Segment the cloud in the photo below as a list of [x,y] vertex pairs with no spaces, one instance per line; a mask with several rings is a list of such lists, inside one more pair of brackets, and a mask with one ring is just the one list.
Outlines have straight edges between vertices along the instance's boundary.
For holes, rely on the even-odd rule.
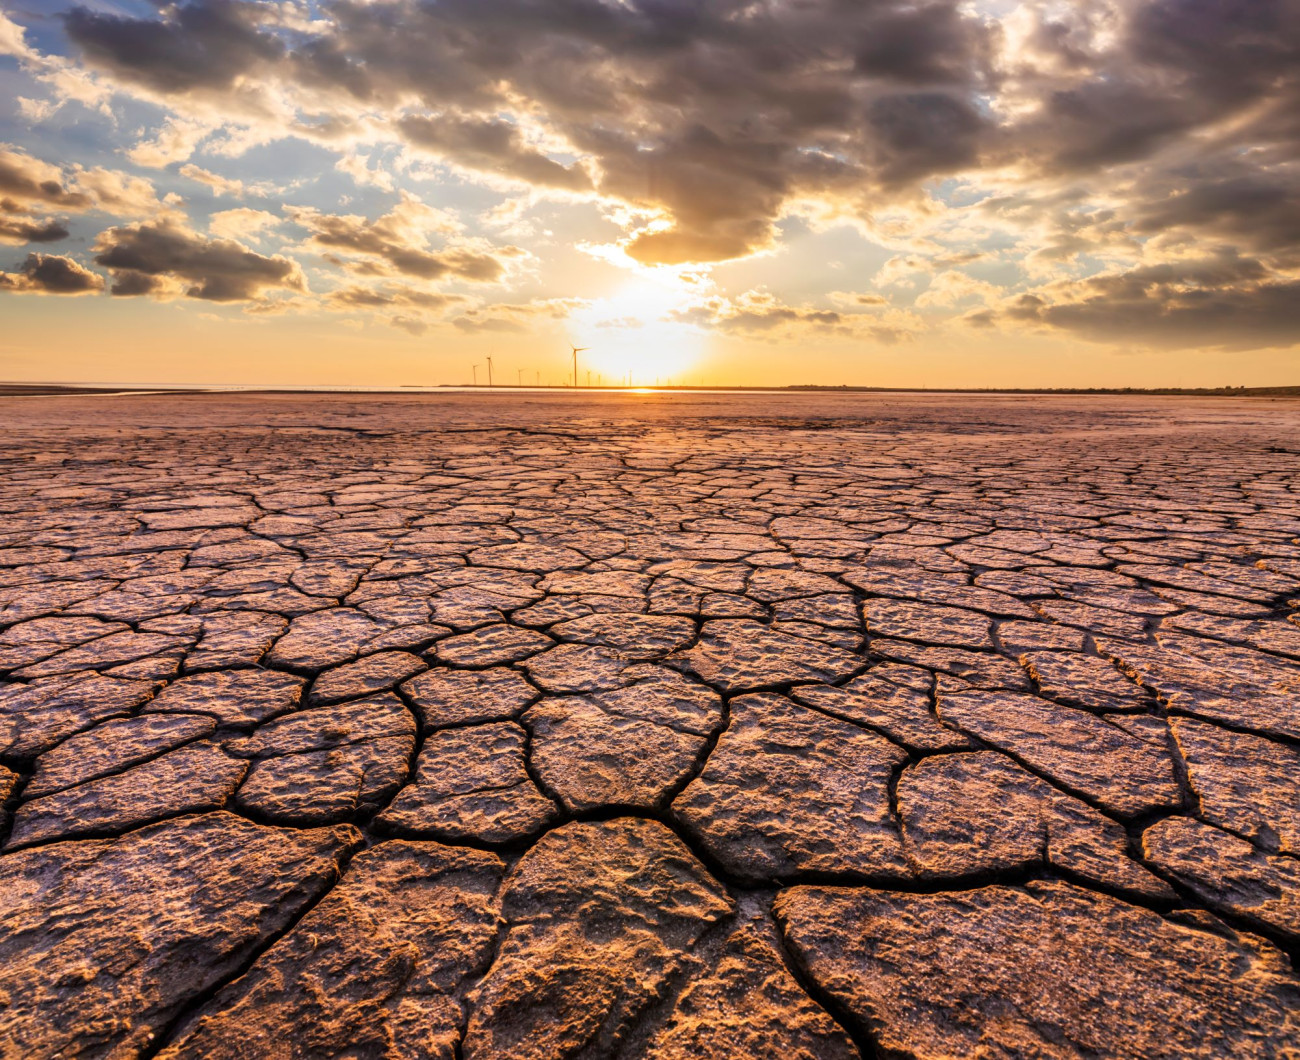
[[9,217],[0,212],[0,243],[17,244],[57,242],[68,237],[69,231],[62,223],[48,219],[37,220]]
[[88,196],[93,208],[125,217],[143,217],[155,214],[168,205],[178,204],[180,200],[170,196],[159,202],[154,185],[149,180],[114,170],[73,166],[71,179],[76,189]]
[[916,287],[929,275],[934,271],[935,261],[931,258],[926,258],[916,255],[899,255],[888,260],[879,268],[872,281],[879,286]]
[[32,58],[34,54],[31,48],[26,44],[24,28],[8,18],[4,12],[0,10],[0,55],[8,55],[23,59]]
[[395,130],[406,142],[464,168],[545,188],[597,193],[659,213],[661,224],[629,234],[628,254],[648,264],[734,259],[770,245],[784,202],[810,194],[857,196],[951,170],[974,159],[985,122],[973,99],[989,80],[990,28],[956,0],[937,0],[920,8],[900,0],[856,5],[830,0],[754,5],[732,0],[708,4],[570,0],[544,5],[528,0],[365,3],[343,0],[328,7],[328,18],[288,32],[270,25],[262,4],[197,0],[153,18],[122,17],[77,9],[65,19],[69,35],[95,68],[150,91],[233,97],[255,86],[309,100],[313,114],[355,121],[367,112],[398,112]]
[[869,338],[882,345],[892,346],[913,341],[916,334],[914,330],[904,327],[894,326],[886,324],[873,324],[866,329],[866,333]]
[[62,256],[33,253],[28,255],[17,273],[0,272],[0,291],[15,293],[27,293],[61,295],[74,295],[100,293],[106,284],[102,276],[87,269],[71,258]]
[[790,326],[810,326],[814,328],[831,328],[841,326],[847,318],[838,311],[786,305],[776,296],[766,291],[749,291],[734,299],[715,296],[696,306],[671,312],[668,317],[675,321],[723,331],[748,333],[767,332]]
[[890,309],[884,299],[871,295],[835,292],[829,298],[844,310],[789,304],[778,295],[766,290],[751,290],[735,297],[713,296],[685,309],[671,311],[666,319],[707,329],[764,341],[811,341],[822,338],[892,345],[911,340],[924,321],[911,311]]
[[[0,144],[0,243],[15,245],[58,242],[69,237],[70,230],[65,219],[48,216],[47,210],[52,207],[69,214],[102,209],[132,217],[162,208],[151,182],[118,172],[98,168],[88,169],[80,166],[60,167],[49,164],[11,145]],[[51,262],[71,259],[47,258]]]
[[523,322],[505,317],[499,317],[467,315],[455,318],[452,323],[459,330],[469,333],[524,334],[529,330]]
[[986,27],[948,3],[888,7],[873,20],[871,32],[862,37],[856,47],[855,64],[857,71],[876,77],[909,85],[959,84],[972,79],[988,79],[991,61],[992,41]]
[[243,207],[213,213],[209,218],[208,229],[213,235],[226,239],[253,238],[270,229],[277,227],[283,223],[281,218],[270,212]]
[[371,186],[392,192],[396,187],[393,174],[379,165],[372,167],[367,164],[367,160],[359,155],[349,154],[339,159],[336,165],[336,169],[351,176],[358,186]]
[[875,156],[881,179],[889,185],[905,184],[941,173],[954,172],[970,165],[975,161],[981,137],[990,127],[971,102],[944,92],[923,92],[884,96],[872,102],[868,116]]
[[0,143],[0,208],[12,213],[50,207],[69,212],[82,212],[98,209],[129,216],[139,216],[158,211],[162,206],[151,182],[119,171],[78,166],[59,167],[43,161],[12,145]]
[[1141,234],[1190,233],[1232,240],[1235,245],[1257,252],[1283,251],[1300,245],[1300,174],[1293,172],[1244,172],[1236,165],[1196,174],[1195,178],[1164,180],[1143,188],[1143,196],[1135,203],[1133,229]]
[[187,163],[178,169],[179,174],[188,179],[204,185],[209,188],[215,197],[247,198],[264,199],[270,196],[274,190],[274,185],[268,182],[257,182],[253,183],[237,178],[224,176],[210,171],[192,163]]
[[435,311],[466,302],[463,296],[392,286],[373,288],[354,285],[330,292],[326,297],[326,302],[330,307],[338,309],[364,309],[368,310],[400,308]]
[[214,131],[212,122],[192,120],[173,116],[167,119],[158,130],[153,139],[141,141],[126,152],[128,158],[137,165],[154,168],[162,168],[172,163],[188,159],[194,152],[199,143]]
[[578,162],[566,167],[526,143],[520,129],[515,123],[495,118],[470,117],[444,114],[433,117],[406,117],[398,123],[400,130],[410,143],[466,168],[516,179],[531,185],[577,191],[590,190],[593,186],[590,174]]
[[289,208],[291,219],[310,230],[308,245],[343,257],[351,271],[364,275],[403,275],[428,280],[455,279],[479,283],[495,282],[502,278],[506,270],[505,260],[521,253],[514,248],[491,248],[468,242],[451,242],[437,250],[429,249],[428,236],[435,233],[447,234],[453,227],[443,213],[429,208],[412,197],[404,196],[402,202],[389,213],[373,221],[357,215],[334,215],[307,208]]
[[766,331],[786,324],[809,324],[820,327],[828,327],[841,324],[844,318],[839,312],[828,310],[798,309],[786,306],[765,306],[739,309],[716,320],[715,324],[723,330],[734,331]]
[[525,303],[500,303],[474,307],[451,321],[454,327],[466,333],[490,333],[523,334],[540,324],[567,319],[574,311],[588,305],[584,300],[572,298],[535,299]]
[[878,294],[861,292],[831,291],[827,297],[836,304],[848,307],[884,307],[889,305],[888,299]]
[[467,297],[390,284],[378,288],[354,285],[334,290],[325,296],[324,304],[327,308],[341,312],[360,313],[382,320],[390,326],[416,336],[425,334],[433,324],[440,321],[444,313],[468,302]]
[[62,17],[67,35],[95,65],[119,77],[161,93],[230,88],[238,78],[284,55],[285,46],[274,34],[260,30],[261,5],[230,0],[211,0],[166,7],[160,19],[131,19],[76,6]]
[[[1151,265],[1050,285],[1011,299],[998,314],[1002,320],[1071,332],[1092,341],[1142,346],[1256,348],[1300,343],[1300,279],[1272,272],[1259,261],[1224,252],[1216,256]],[[992,322],[979,314],[971,322],[978,326]]]
[[[370,291],[398,281],[504,283],[525,272],[520,250],[488,244],[402,191],[433,168],[411,160],[427,154],[498,193],[504,183],[522,203],[587,201],[603,233],[578,238],[617,248],[622,267],[711,264],[776,250],[794,214],[811,227],[849,222],[894,254],[872,285],[918,291],[917,305],[979,324],[1052,329],[1117,343],[1210,344],[1295,341],[1285,304],[1300,268],[1300,0],[1030,0],[997,6],[965,0],[391,0],[338,0],[308,7],[239,0],[188,0],[140,17],[75,7],[63,21],[82,65],[37,55],[16,23],[0,19],[0,46],[62,98],[100,99],[111,89],[163,104],[168,116],[127,154],[141,166],[187,159],[199,143],[233,158],[252,144],[294,137],[331,152],[366,204],[402,197],[395,207],[289,207],[285,214],[305,230],[305,245]],[[56,214],[108,208],[134,219],[158,215],[153,185],[117,172],[51,165],[0,147],[2,238],[10,241],[66,228]],[[756,334],[796,334],[800,328],[890,329],[903,338],[913,325],[863,316],[889,307],[835,298],[833,309],[743,297],[687,311],[704,326]],[[116,271],[118,291],[204,283],[172,272]],[[481,308],[456,317],[462,330],[527,327],[527,315]],[[190,165],[180,172],[235,200],[257,194],[247,181]],[[226,240],[257,232],[255,218],[224,212],[211,231]],[[1001,289],[958,271],[971,254],[988,255]],[[500,201],[473,189],[461,200],[480,222]],[[533,229],[541,247],[553,241],[550,216]]]
[[103,231],[95,243],[96,263],[110,270],[113,276],[112,294],[119,296],[183,294],[187,297],[219,302],[251,301],[274,289],[306,291],[306,280],[298,263],[284,256],[263,256],[230,239],[209,240],[171,218],[157,220]]
[[218,175],[193,164],[187,164],[180,167],[179,171],[180,175],[209,187],[216,196],[230,195],[236,197],[241,197],[245,194],[246,189],[243,181]]
[[948,269],[932,275],[928,287],[915,299],[916,306],[926,308],[954,306],[968,299],[976,299],[987,303],[999,301],[1003,291],[993,284],[973,278],[959,271]]
[[417,337],[421,336],[427,332],[429,326],[428,322],[422,319],[399,315],[391,318],[389,322],[391,326]]
[[10,145],[0,144],[0,200],[9,203],[5,208],[12,212],[32,205],[55,206],[65,210],[85,210],[94,205],[91,197],[85,193],[68,186],[66,177],[61,169],[40,160]]
[[[818,200],[865,219],[892,201],[925,198],[928,181],[951,174],[987,173],[994,180],[1050,182],[1153,161],[1181,148],[1228,159],[1259,137],[1283,138],[1293,160],[1300,38],[1295,0],[1085,0],[1075,5],[1023,3],[999,24],[960,0],[710,2],[567,0],[336,1],[310,20],[244,0],[193,0],[141,19],[76,8],[65,19],[68,33],[90,65],[128,87],[230,103],[256,92],[286,113],[283,135],[389,135],[467,170],[534,186],[621,201],[645,213],[624,240],[630,258],[652,265],[742,258],[773,245],[776,222],[792,202]],[[352,145],[342,145],[343,164],[362,177]],[[1119,211],[1116,226],[1160,221]],[[1060,241],[1058,255],[1077,254],[1077,241]],[[1189,177],[1185,191],[1195,196],[1200,178]]]

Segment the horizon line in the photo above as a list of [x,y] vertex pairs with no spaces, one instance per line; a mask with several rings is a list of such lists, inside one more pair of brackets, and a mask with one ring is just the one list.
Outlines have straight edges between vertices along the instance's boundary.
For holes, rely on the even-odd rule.
[[511,385],[468,384],[405,384],[393,386],[369,386],[362,384],[274,385],[234,384],[10,382],[0,381],[0,396],[56,396],[62,394],[137,394],[155,392],[179,394],[214,393],[360,393],[405,394],[449,392],[564,392],[645,394],[652,393],[875,393],[918,394],[1107,395],[1262,397],[1300,397],[1300,385],[1275,386],[1175,387],[897,387],[838,384],[797,384],[757,386],[723,384],[709,385],[602,386],[565,384]]

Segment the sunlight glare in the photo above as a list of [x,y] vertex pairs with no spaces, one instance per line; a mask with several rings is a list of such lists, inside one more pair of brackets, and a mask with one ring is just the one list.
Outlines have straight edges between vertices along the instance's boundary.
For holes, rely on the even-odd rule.
[[667,270],[644,270],[612,296],[597,299],[571,317],[571,337],[575,345],[589,347],[591,351],[581,354],[580,383],[587,385],[586,370],[591,372],[590,384],[645,386],[685,382],[704,354],[708,339],[699,329],[671,315],[688,309],[699,300],[699,290]]

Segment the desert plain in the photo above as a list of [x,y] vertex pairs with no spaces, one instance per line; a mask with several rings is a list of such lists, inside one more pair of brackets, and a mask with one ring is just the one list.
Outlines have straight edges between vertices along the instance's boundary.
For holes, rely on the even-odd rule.
[[18,1058],[769,1058],[1293,1058],[1300,1053],[1300,405],[1287,400],[898,394],[476,394],[153,394],[0,397],[0,789],[0,1057]]

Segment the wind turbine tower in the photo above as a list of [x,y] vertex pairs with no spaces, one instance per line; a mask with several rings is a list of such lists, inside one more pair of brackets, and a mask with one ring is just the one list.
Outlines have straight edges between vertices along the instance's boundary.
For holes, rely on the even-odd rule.
[[477,368],[480,366],[477,364],[472,365],[473,379],[473,385],[477,387]]
[[489,355],[486,359],[488,371],[488,385],[490,388],[493,384],[492,370],[493,362],[493,358]]
[[573,385],[576,389],[578,385],[578,362],[577,353],[589,350],[589,348],[580,348],[575,346],[571,346],[573,354]]

